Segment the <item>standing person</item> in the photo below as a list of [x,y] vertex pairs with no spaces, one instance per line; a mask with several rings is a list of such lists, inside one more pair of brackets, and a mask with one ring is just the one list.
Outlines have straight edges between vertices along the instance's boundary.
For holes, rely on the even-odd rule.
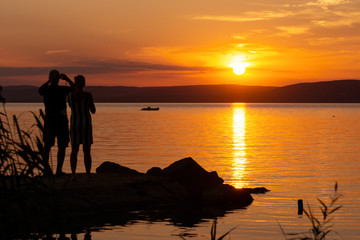
[[0,102],[5,103],[6,102],[5,98],[3,98],[1,94],[2,92],[3,87],[1,85],[0,87]]
[[90,112],[95,115],[96,109],[94,103],[93,98],[90,92],[82,91],[85,86],[85,78],[82,74],[75,77],[75,84],[76,88],[74,92],[70,94],[69,100],[69,104],[71,109],[71,119],[70,130],[72,150],[71,155],[71,168],[74,180],[77,164],[77,157],[79,149],[79,145],[82,144],[83,146],[85,169],[87,174],[90,174],[92,161],[91,158],[91,144],[93,143],[92,128],[91,116]]
[[[64,74],[60,74],[58,70],[55,69],[50,71],[49,76],[49,80],[40,87],[38,91],[40,95],[44,98],[45,111],[45,115],[44,134],[43,139],[45,146],[45,152],[44,159],[48,164],[49,160],[49,155],[51,148],[55,143],[55,138],[57,138],[58,149],[57,158],[57,165],[56,176],[61,176],[65,174],[62,170],[63,165],[65,156],[66,148],[69,142],[69,131],[68,120],[66,110],[66,101],[67,95],[75,89],[75,84]],[[69,83],[70,87],[66,86],[59,86],[58,84],[60,79],[62,79]]]

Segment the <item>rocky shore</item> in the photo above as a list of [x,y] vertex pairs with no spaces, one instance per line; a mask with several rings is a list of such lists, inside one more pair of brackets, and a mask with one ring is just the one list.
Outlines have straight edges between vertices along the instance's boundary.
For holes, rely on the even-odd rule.
[[[94,219],[98,220],[116,215],[116,220],[126,221],[134,217],[134,211],[141,211],[156,212],[159,218],[175,218],[181,215],[192,215],[194,211],[188,209],[194,209],[201,214],[210,215],[223,215],[228,210],[245,207],[252,203],[253,199],[251,194],[268,192],[266,188],[246,189],[237,189],[224,183],[223,179],[215,172],[209,172],[204,169],[195,161],[191,158],[185,158],[174,163],[163,169],[155,167],[144,173],[110,162],[106,162],[100,165],[90,177],[85,174],[77,174],[75,181],[70,175],[55,178],[51,177],[37,177],[36,182],[41,187],[41,191],[35,190],[21,197],[21,204],[10,199],[16,197],[9,195],[9,199],[1,199],[0,203],[6,205],[7,212],[5,218],[16,224],[26,225],[30,223],[37,226],[44,226],[44,221],[52,225],[66,225],[71,226]],[[194,221],[202,216],[192,216]],[[108,219],[102,221],[113,221]],[[34,231],[42,231],[38,229]]]

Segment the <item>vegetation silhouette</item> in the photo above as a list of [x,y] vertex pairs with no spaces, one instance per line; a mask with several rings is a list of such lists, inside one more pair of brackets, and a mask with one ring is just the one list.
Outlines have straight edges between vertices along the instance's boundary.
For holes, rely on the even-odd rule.
[[[34,215],[34,211],[40,211],[44,215],[48,215],[51,221],[47,224],[57,224],[59,220],[57,217],[57,197],[65,185],[60,188],[55,187],[54,178],[49,163],[45,158],[44,149],[45,147],[42,140],[42,136],[44,129],[45,114],[40,110],[39,114],[32,113],[36,122],[27,130],[23,130],[20,125],[18,117],[14,116],[12,120],[14,125],[12,128],[4,102],[0,114],[0,239],[11,239],[16,234],[21,234],[26,229],[21,226],[29,224],[29,220]],[[47,184],[38,177],[46,174],[47,176]]]
[[[334,186],[334,193],[329,196],[329,204],[318,198],[317,199],[320,204],[320,208],[322,215],[321,217],[316,217],[312,209],[308,203],[307,211],[305,208],[304,212],[311,224],[311,228],[308,232],[294,233],[286,233],[280,223],[279,224],[281,230],[286,240],[325,240],[329,234],[334,233],[340,237],[341,237],[336,231],[332,229],[333,225],[332,222],[334,218],[333,214],[343,207],[337,204],[338,200],[342,197],[342,194],[338,193],[338,186],[337,181]],[[292,238],[288,238],[289,235]]]

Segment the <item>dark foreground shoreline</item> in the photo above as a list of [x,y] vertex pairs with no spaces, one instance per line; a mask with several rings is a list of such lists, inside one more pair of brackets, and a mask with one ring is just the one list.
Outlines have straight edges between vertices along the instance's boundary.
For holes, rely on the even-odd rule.
[[9,193],[5,199],[0,199],[0,203],[5,209],[0,220],[0,231],[2,235],[1,239],[5,239],[13,234],[40,233],[81,232],[90,227],[103,227],[108,223],[116,225],[124,225],[132,221],[150,219],[154,221],[162,221],[166,219],[176,225],[192,226],[204,219],[209,219],[225,215],[228,211],[240,208],[244,208],[252,203],[253,199],[251,194],[267,192],[266,188],[246,189],[236,189],[230,185],[224,184],[222,179],[218,177],[216,172],[207,172],[191,158],[187,158],[177,161],[165,169],[153,168],[145,174],[113,163],[103,163],[90,177],[85,174],[77,174],[75,182],[69,174],[61,177],[39,177],[35,179],[39,189],[15,196]]

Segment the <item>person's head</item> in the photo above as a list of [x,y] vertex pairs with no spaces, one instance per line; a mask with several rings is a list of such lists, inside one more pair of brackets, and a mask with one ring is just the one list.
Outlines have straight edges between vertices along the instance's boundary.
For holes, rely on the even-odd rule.
[[51,85],[58,85],[59,81],[59,78],[60,74],[58,70],[54,69],[50,71],[49,74],[49,80],[51,81]]
[[78,75],[74,78],[75,80],[75,85],[77,89],[83,89],[85,85],[85,77],[82,75]]

